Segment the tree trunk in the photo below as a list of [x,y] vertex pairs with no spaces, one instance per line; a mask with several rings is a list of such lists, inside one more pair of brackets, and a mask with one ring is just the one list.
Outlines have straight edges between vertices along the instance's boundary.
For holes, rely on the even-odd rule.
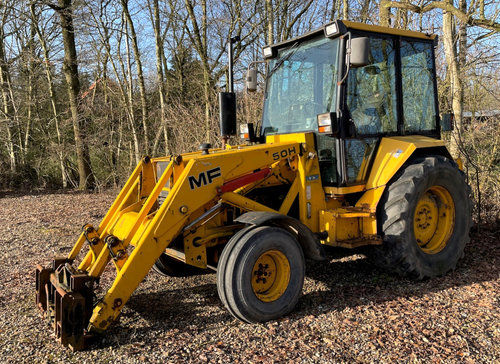
[[344,20],[348,20],[349,14],[349,7],[348,0],[343,0],[342,18]]
[[16,130],[15,134],[17,137],[16,143],[18,148],[17,159],[18,157],[17,163],[24,164],[23,137],[22,138],[23,133],[21,124],[19,120],[19,114],[18,109],[15,102],[16,98],[14,95],[12,84],[12,80],[10,76],[10,72],[7,68],[8,76],[6,79],[6,87],[8,92],[8,96],[10,101],[11,111],[11,117],[10,119],[13,124],[15,124]]
[[27,116],[25,133],[24,138],[24,151],[25,159],[28,152],[30,141],[32,119],[33,117],[33,80],[35,69],[34,60],[36,56],[35,53],[35,38],[36,34],[34,21],[30,23],[30,35],[28,43],[28,57],[27,61],[28,67],[27,66],[28,78],[27,103]]
[[[468,48],[467,47],[467,23],[461,20],[459,22],[458,34],[459,36],[459,53],[458,57],[459,67],[462,75],[466,67],[467,55]],[[459,7],[462,12],[467,13],[467,0],[459,0]],[[462,94],[461,98],[463,102],[464,96],[464,91],[462,86]]]
[[386,0],[380,0],[379,7],[379,24],[382,26],[389,27],[390,25],[390,8],[388,5]]
[[363,23],[367,23],[368,20],[370,15],[369,13],[369,9],[371,2],[371,0],[363,0],[360,11],[360,16],[362,24]]
[[139,143],[137,134],[135,126],[135,114],[133,102],[133,83],[131,67],[131,62],[129,42],[128,32],[128,28],[125,23],[125,41],[126,47],[127,65],[128,87],[128,96],[129,116],[131,130],[133,135],[134,143],[134,152],[136,164],[138,164],[141,157],[139,147]]
[[147,110],[146,95],[143,72],[139,49],[134,25],[128,9],[128,0],[121,0],[123,10],[130,33],[136,66],[139,83],[140,94],[142,115],[142,122],[144,133],[144,154],[148,155],[149,151],[149,136],[147,118]]
[[[399,29],[407,29],[408,25],[408,10],[405,8],[398,8],[397,10],[395,23],[395,27]],[[408,3],[408,0],[401,0],[401,3]]]
[[[452,138],[450,148],[451,156],[458,157],[458,146],[460,142],[460,137],[462,133],[463,94],[463,87],[460,76],[460,71],[456,53],[456,49],[454,44],[455,34],[453,27],[453,14],[447,11],[443,11],[443,41],[447,66],[451,84],[452,105],[455,122],[455,127],[452,133]],[[448,3],[453,4],[453,0],[446,0]]]
[[267,27],[267,43],[269,44],[273,44],[274,42],[274,20],[273,5],[272,0],[266,0],[265,3]]
[[208,71],[206,70],[205,69],[203,73],[204,77],[204,91],[205,113],[205,119],[206,139],[206,143],[210,143],[210,109],[210,89],[211,91],[210,82],[210,75]]
[[193,26],[193,37],[195,48],[200,58],[203,69],[204,85],[205,120],[206,142],[210,143],[210,111],[211,71],[208,57],[207,40],[207,33],[208,29],[207,24],[207,5],[206,0],[201,0],[202,13],[201,28],[198,24],[194,10],[194,6],[191,0],[185,0],[186,5],[191,22]]
[[75,44],[75,34],[74,34],[72,6],[71,0],[58,0],[59,7],[56,9],[60,17],[63,38],[64,50],[63,72],[66,80],[73,125],[76,150],[79,175],[79,189],[90,189],[95,187],[95,181],[92,172],[88,146],[86,143],[86,136],[85,123],[79,113],[78,96],[79,98],[80,87],[78,70],[77,55]]
[[341,1],[339,0],[332,0],[332,4],[331,6],[329,19],[330,21],[334,21],[336,18],[336,13],[337,3]]
[[55,124],[57,140],[57,151],[61,173],[61,181],[63,188],[67,188],[67,180],[64,153],[64,141],[61,134],[59,122],[59,114],[57,108],[57,102],[50,65],[49,50],[44,37],[38,25],[38,17],[35,11],[34,5],[31,5],[31,13],[32,21],[35,27],[36,32],[43,51],[46,77],[48,89],[51,102],[51,106]]
[[167,128],[165,116],[166,112],[165,107],[165,88],[163,70],[163,64],[162,59],[164,55],[163,52],[163,41],[161,35],[161,30],[158,0],[153,0],[153,25],[155,37],[156,66],[159,98],[160,102],[160,127],[154,142],[153,151],[153,155],[156,154],[159,139],[162,131],[163,133],[165,145],[165,154],[169,155],[169,146]]
[[5,38],[3,25],[5,24],[5,20],[7,16],[7,9],[4,7],[0,27],[0,84],[2,96],[3,110],[3,115],[2,119],[5,120],[7,135],[7,147],[10,165],[10,169],[12,173],[16,173],[17,166],[16,155],[14,146],[13,123],[12,107],[11,104],[12,101],[9,96],[9,92],[8,88],[10,75],[7,62],[5,55],[4,36]]

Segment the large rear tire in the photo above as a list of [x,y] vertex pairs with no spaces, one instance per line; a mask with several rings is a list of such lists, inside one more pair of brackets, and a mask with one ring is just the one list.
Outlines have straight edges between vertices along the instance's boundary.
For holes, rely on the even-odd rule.
[[302,249],[294,236],[285,230],[274,227],[263,226],[248,228],[235,235],[226,245],[219,261],[217,272],[217,287],[221,300],[232,315],[241,320],[251,323],[264,322],[281,317],[292,311],[301,295],[305,272],[305,262]]
[[418,279],[442,275],[455,268],[458,261],[463,255],[464,248],[469,239],[469,232],[471,224],[471,202],[469,196],[470,187],[466,184],[464,175],[450,159],[440,156],[430,156],[418,159],[398,173],[386,189],[379,204],[378,213],[378,229],[383,239],[383,245],[369,250],[369,257],[379,266],[395,272],[402,276]]

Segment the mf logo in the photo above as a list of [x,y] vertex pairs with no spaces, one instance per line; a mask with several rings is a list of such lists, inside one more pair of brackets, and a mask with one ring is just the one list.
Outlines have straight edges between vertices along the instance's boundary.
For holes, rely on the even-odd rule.
[[188,178],[191,191],[192,190],[212,183],[215,178],[220,177],[221,177],[221,171],[220,167],[218,167],[202,172],[197,176],[199,177],[192,176],[188,176]]

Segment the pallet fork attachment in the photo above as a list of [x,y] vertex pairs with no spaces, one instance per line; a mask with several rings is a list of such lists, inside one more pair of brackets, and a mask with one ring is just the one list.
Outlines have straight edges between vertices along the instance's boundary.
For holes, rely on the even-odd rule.
[[86,343],[92,336],[86,332],[86,326],[91,314],[93,305],[93,294],[91,285],[93,281],[85,274],[79,274],[75,272],[71,265],[71,260],[63,258],[54,259],[50,268],[45,268],[40,265],[36,266],[36,303],[43,313],[44,316],[53,329],[57,340],[63,345],[69,347],[75,351],[84,349]]

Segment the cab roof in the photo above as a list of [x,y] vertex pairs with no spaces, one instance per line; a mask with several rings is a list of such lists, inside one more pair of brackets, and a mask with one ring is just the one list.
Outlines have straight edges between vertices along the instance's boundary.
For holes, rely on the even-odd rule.
[[336,36],[346,34],[351,30],[355,30],[383,34],[393,35],[411,38],[430,40],[436,42],[437,40],[437,35],[408,30],[397,29],[375,25],[371,25],[363,23],[341,20],[337,20],[321,27],[297,37],[267,46],[273,48],[281,48],[281,47],[308,39],[323,33],[326,37],[326,28],[336,22],[338,31]]

